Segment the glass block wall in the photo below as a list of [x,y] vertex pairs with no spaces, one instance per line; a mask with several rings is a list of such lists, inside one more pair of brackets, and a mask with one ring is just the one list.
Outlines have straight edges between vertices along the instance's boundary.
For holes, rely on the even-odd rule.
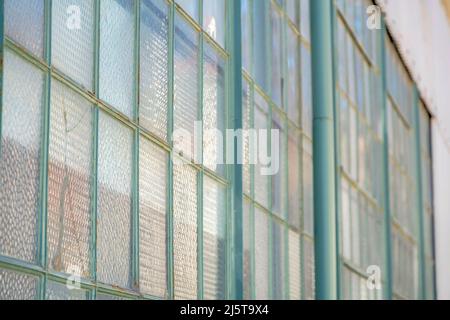
[[[260,165],[245,165],[243,183],[245,196],[244,211],[244,294],[247,299],[314,299],[313,199],[312,190],[312,112],[311,89],[311,69],[309,25],[309,1],[273,1],[243,0],[242,8],[243,111],[243,128],[268,129],[278,129],[280,133],[280,169],[278,174],[272,177],[262,175]],[[249,157],[249,141],[246,140],[245,157]]]
[[[233,282],[241,275],[244,299],[315,299],[313,176],[313,110],[309,0],[241,0],[242,51],[232,56],[231,0],[4,0],[3,89],[0,123],[0,299],[223,299],[235,297]],[[390,37],[380,31],[366,28],[368,0],[335,0],[334,5],[335,126],[337,183],[336,200],[339,298],[347,299],[387,299],[387,287],[393,287],[394,298],[435,298],[430,117],[417,95],[416,89]],[[259,144],[273,155],[274,141],[279,146],[280,164],[277,175],[265,176],[262,165],[249,165],[252,154],[251,136],[244,136],[243,181],[235,181],[231,166],[220,164],[226,147],[210,131],[233,128],[235,109],[242,113],[243,129],[278,129],[279,137],[268,136]],[[234,248],[232,188],[243,185],[243,248]],[[230,73],[235,59],[242,60],[242,92],[233,93]],[[381,290],[367,288],[368,267],[381,267]],[[234,274],[233,258],[242,249],[243,257],[242,275]],[[174,141],[178,129],[194,136],[193,140]],[[235,94],[242,94],[242,107],[231,104]],[[390,259],[392,263],[392,281],[387,277]]]

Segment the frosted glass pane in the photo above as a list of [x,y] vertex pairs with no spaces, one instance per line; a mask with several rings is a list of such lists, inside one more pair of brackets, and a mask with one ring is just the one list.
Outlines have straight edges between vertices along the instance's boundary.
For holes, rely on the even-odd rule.
[[20,273],[13,271],[2,269],[0,269],[0,300],[35,300],[38,296],[38,278],[34,276]]
[[168,7],[165,1],[161,0],[146,0],[141,2],[141,19],[140,52],[140,104],[139,109],[140,123],[143,127],[166,141],[167,135],[168,94]]
[[93,87],[94,57],[94,0],[58,0],[52,2],[52,64],[58,69],[87,89],[92,91]]
[[300,10],[301,18],[300,16],[301,26],[301,32],[304,38],[305,37],[308,41],[310,38],[310,1],[308,0],[300,0]]
[[56,271],[68,273],[72,273],[74,269],[78,270],[82,276],[88,277],[90,273],[91,201],[91,183],[92,171],[93,131],[92,106],[89,102],[55,79],[52,84],[50,134],[48,180],[48,259],[50,267]]
[[302,73],[301,77],[302,89],[302,127],[306,135],[312,138],[313,117],[312,98],[312,82],[311,59],[311,54],[309,50],[302,45],[301,48],[301,67]]
[[5,33],[10,38],[37,56],[42,58],[44,53],[44,0],[4,0]]
[[173,228],[174,240],[174,290],[176,299],[197,299],[197,190],[197,172],[192,168],[187,165],[175,165],[173,174],[174,184],[174,205],[174,224]]
[[12,53],[6,49],[3,79],[4,91],[2,117],[2,136],[0,150],[1,154],[0,163],[0,206],[1,210],[0,219],[0,254],[31,262],[36,260],[37,237],[37,225],[39,194],[39,182],[42,110],[43,100],[44,76],[41,71]]
[[313,160],[310,153],[312,146],[312,142],[304,138],[303,164],[303,215],[304,231],[308,233],[309,235],[313,235],[314,229],[314,195],[313,191],[314,187],[313,182]]
[[[251,176],[250,153],[250,139],[249,135],[243,137],[243,184],[243,190],[245,194],[250,195],[251,189]],[[250,87],[247,81],[243,77],[243,94],[242,98],[243,104],[242,110],[243,114],[243,126],[244,132],[250,130],[251,120],[251,106]]]
[[285,266],[286,258],[286,245],[285,228],[279,222],[274,220],[272,223],[272,257],[271,255],[272,263],[272,288],[273,294],[272,298],[280,300],[284,299],[285,293],[286,265]]
[[203,186],[203,249],[204,299],[222,300],[225,298],[226,282],[226,214],[226,188],[205,175]]
[[123,287],[130,287],[131,255],[131,234],[132,182],[132,151],[133,135],[131,130],[105,114],[101,112],[99,124],[99,152],[98,173],[99,177],[98,188],[98,228],[97,243],[98,248],[97,255],[97,273],[99,281]]
[[[266,153],[272,155],[271,169],[274,170],[278,169],[278,171],[274,171],[273,175],[269,176],[271,180],[271,201],[272,211],[277,215],[284,219],[286,216],[285,208],[286,186],[286,175],[285,156],[287,152],[285,142],[286,134],[285,123],[278,113],[274,112],[272,114],[272,130],[277,130],[280,138],[271,140],[271,146],[277,146],[279,150],[277,155],[274,150],[270,150],[270,153]],[[279,161],[277,169],[275,166],[275,156],[277,156]]]
[[301,142],[299,133],[294,129],[290,128],[289,132],[288,143],[288,211],[289,221],[290,225],[299,230],[300,228],[301,202],[301,186],[300,163],[300,148]]
[[225,154],[224,150],[225,124],[225,61],[216,51],[211,45],[205,42],[204,46],[203,95],[203,157],[204,165],[210,169],[217,172],[222,175],[225,173],[223,164]]
[[225,27],[226,29],[225,16],[226,9],[225,4],[225,0],[208,0],[203,2],[203,29],[215,40],[223,47],[225,47]]
[[176,0],[175,2],[181,6],[194,20],[198,21],[199,11],[199,4],[198,6],[199,0]]
[[61,300],[88,300],[89,294],[88,296],[88,291],[81,289],[69,289],[66,284],[58,283],[59,282],[48,281],[46,287],[46,300],[50,300],[54,301]]
[[271,62],[270,62],[267,48],[271,46],[269,42],[271,38],[270,30],[267,25],[268,14],[269,2],[267,1],[252,1],[253,3],[253,50],[253,75],[256,82],[261,88],[267,91],[268,87],[268,82],[271,79],[267,67]]
[[100,37],[100,98],[110,104],[115,108],[130,118],[133,118],[134,90],[134,41],[135,37],[134,16],[134,0],[110,0],[101,2]]
[[256,294],[255,298],[258,300],[265,300],[269,299],[269,221],[267,215],[258,208],[255,212],[255,294]]
[[283,99],[283,93],[284,79],[282,73],[282,58],[283,54],[282,37],[282,19],[280,13],[276,9],[273,3],[272,4],[270,13],[271,29],[271,72],[272,82],[271,91],[271,95],[273,100],[278,107],[283,108],[284,104]]
[[304,262],[303,267],[304,265],[303,274],[304,282],[305,298],[308,300],[313,300],[315,297],[315,275],[314,252],[314,244],[309,238],[303,237],[303,255]]
[[288,83],[287,87],[288,91],[288,116],[290,120],[294,122],[296,126],[300,126],[301,93],[300,62],[300,42],[298,37],[295,33],[291,28],[287,28],[288,30],[287,53],[288,75]]
[[252,233],[251,223],[250,216],[250,204],[248,201],[244,201],[243,212],[243,280],[244,300],[251,300],[251,288],[252,266],[252,261],[251,263],[252,255],[251,249]]
[[301,267],[300,244],[300,237],[298,233],[289,230],[288,244],[289,246],[289,296],[291,300],[301,300]]
[[[269,176],[262,175],[262,170],[263,168],[258,158],[255,168],[254,186],[255,188],[255,197],[256,201],[267,208],[268,208],[269,204]],[[255,124],[254,128],[257,130],[268,130],[269,125],[268,112],[268,104],[260,95],[255,92],[255,99],[254,118]],[[268,138],[265,142],[258,138],[258,152],[265,152],[261,147],[264,142],[268,150],[269,143]]]
[[164,298],[167,296],[166,270],[166,215],[167,181],[167,156],[166,152],[159,148],[148,140],[141,138],[140,143],[140,150],[139,203],[140,213],[139,217],[140,231],[139,259],[140,271],[140,288],[142,292],[154,296]]
[[174,85],[174,129],[181,133],[185,132],[190,134],[191,138],[176,143],[176,149],[181,152],[188,158],[194,158],[194,130],[195,122],[198,118],[198,35],[187,23],[184,19],[177,15],[175,21],[175,46],[174,69],[175,74]]

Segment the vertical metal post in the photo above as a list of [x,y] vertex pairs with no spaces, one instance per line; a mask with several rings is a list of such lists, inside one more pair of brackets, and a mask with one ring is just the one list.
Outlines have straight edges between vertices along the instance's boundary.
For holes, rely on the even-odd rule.
[[[238,147],[240,143],[235,141],[234,148],[234,157],[235,165],[231,166],[231,183],[233,235],[232,240],[232,272],[229,274],[233,276],[232,291],[232,298],[238,300],[243,300],[243,182],[243,173],[242,166],[238,160]],[[241,0],[235,0],[233,1],[227,1],[228,7],[228,30],[229,38],[230,68],[230,91],[231,125],[233,129],[242,129],[242,61],[241,38]]]
[[420,95],[417,86],[414,84],[414,93],[413,104],[415,120],[415,124],[414,128],[415,132],[416,165],[417,185],[417,193],[418,191],[417,200],[418,227],[419,253],[419,299],[426,300],[426,277],[425,262],[426,258],[425,251],[424,216],[425,213],[423,209],[424,208],[423,193],[422,169],[421,146],[421,139],[420,135],[421,131],[420,124]]
[[336,202],[335,191],[336,187],[335,176],[334,109],[333,59],[332,36],[332,0],[310,0],[311,20],[311,34],[313,89],[313,139],[314,167],[314,227],[316,275],[316,297],[320,300],[333,300],[337,298],[337,264],[336,239]]
[[391,220],[390,203],[389,166],[389,144],[388,121],[387,88],[386,55],[386,44],[385,40],[386,32],[386,27],[385,22],[382,18],[381,26],[380,47],[380,66],[382,83],[381,85],[382,89],[381,96],[383,130],[383,160],[384,200],[384,211],[385,213],[384,218],[385,228],[384,232],[385,244],[385,287],[384,289],[385,299],[392,300],[393,294],[392,262]]

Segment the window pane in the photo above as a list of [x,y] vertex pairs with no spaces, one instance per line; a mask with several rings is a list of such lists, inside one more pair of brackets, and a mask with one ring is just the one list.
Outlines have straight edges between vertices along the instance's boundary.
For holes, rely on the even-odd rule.
[[[198,21],[199,12],[198,7],[198,1],[200,0],[175,0],[175,2],[179,4],[194,20]],[[207,0],[209,1],[211,0]]]
[[311,61],[311,54],[309,50],[303,45],[301,47],[301,55],[302,85],[302,127],[305,133],[308,137],[312,138],[313,134],[312,126],[313,122],[312,91],[312,84]]
[[303,253],[304,265],[303,269],[304,289],[305,292],[304,297],[308,300],[313,300],[315,297],[315,282],[314,247],[314,242],[305,236],[303,238]]
[[256,208],[255,215],[255,292],[256,296],[254,297],[258,300],[265,300],[269,299],[269,241],[269,221],[267,215],[262,211]]
[[37,244],[37,223],[39,195],[39,181],[41,138],[41,130],[44,81],[43,73],[6,49],[5,53],[4,78],[4,91],[2,117],[2,130],[0,172],[0,206],[2,213],[0,217],[0,250],[1,254],[30,262],[34,262],[36,258]]
[[139,217],[140,231],[139,260],[140,258],[140,288],[143,293],[158,297],[167,298],[166,251],[166,243],[167,243],[166,230],[167,177],[167,154],[155,145],[142,137],[140,141],[140,152],[139,191],[140,213]]
[[101,2],[100,41],[100,98],[121,112],[129,118],[133,118],[134,90],[134,41],[135,37],[134,16],[134,0],[110,0]]
[[140,123],[143,127],[166,141],[167,135],[168,84],[168,7],[164,0],[146,0],[141,3],[140,67],[140,102],[139,109]]
[[38,295],[38,283],[39,279],[36,277],[31,275],[23,274],[13,271],[2,269],[0,269],[0,300],[33,300],[37,299]]
[[300,244],[300,235],[292,230],[289,230],[288,247],[289,245],[289,292],[291,300],[301,300],[301,267]]
[[280,14],[272,3],[270,18],[271,22],[271,50],[272,48],[271,57],[271,69],[272,88],[271,95],[273,100],[278,107],[282,108],[284,104],[283,101],[283,93],[284,81],[282,71],[282,58],[283,54],[282,37],[282,19]]
[[225,0],[208,0],[203,2],[203,29],[215,40],[223,47],[225,47],[225,29],[226,25],[225,20],[225,15],[226,9],[225,4]]
[[89,296],[88,291],[81,289],[69,289],[66,284],[59,283],[48,280],[46,288],[46,300],[54,300],[52,301],[61,300],[88,300]]
[[[255,176],[254,180],[255,192],[255,197],[256,201],[267,208],[269,205],[269,176],[262,174],[262,166],[258,158],[257,164],[255,166]],[[255,129],[260,130],[268,130],[269,125],[268,110],[269,107],[266,101],[259,94],[255,93],[255,105],[254,109],[255,125]],[[268,150],[269,142],[267,138],[265,142],[258,138],[258,153],[263,152]],[[266,150],[261,150],[261,146],[266,147]]]
[[44,54],[44,0],[5,0],[4,3],[5,31],[6,36],[7,36],[37,56],[42,58]]
[[250,73],[251,71],[251,61],[252,57],[251,50],[251,34],[252,30],[251,21],[251,4],[250,0],[241,0],[241,13],[242,35],[242,65],[245,70]]
[[197,201],[197,173],[194,169],[187,165],[178,164],[174,166],[173,178],[174,180],[174,214],[174,224],[173,228],[174,240],[174,287],[176,299],[197,299]]
[[285,295],[285,288],[286,272],[285,263],[286,259],[285,230],[282,224],[277,221],[273,220],[272,225],[272,267],[272,283],[273,299],[280,300],[284,299]]
[[225,299],[226,287],[226,232],[226,188],[205,175],[203,187],[204,191],[203,204],[203,252],[204,294],[204,299],[212,299],[221,300]]
[[[271,191],[271,197],[272,211],[279,216],[283,218],[286,218],[285,209],[286,183],[286,175],[285,156],[287,152],[285,142],[286,132],[284,120],[275,110],[272,114],[273,119],[272,122],[272,130],[277,130],[279,135],[278,139],[271,140],[271,148],[270,152],[272,160],[270,164],[273,175],[271,177],[272,188]],[[276,168],[276,157],[278,157],[278,168]],[[279,151],[275,151],[277,147]]]
[[252,233],[253,233],[251,225],[251,216],[250,207],[251,205],[248,201],[244,201],[243,210],[243,281],[244,299],[247,300],[251,299],[252,278],[253,274],[252,269],[252,260],[253,252],[251,248],[251,243],[253,238]]
[[75,267],[83,277],[88,277],[90,273],[91,201],[91,191],[93,136],[92,105],[60,82],[53,80],[52,85],[50,135],[48,176],[48,223],[49,265],[55,271],[71,273]]
[[93,87],[94,57],[94,0],[58,0],[52,2],[52,64],[58,69],[87,89],[92,91]]
[[[243,163],[243,190],[245,194],[250,195],[251,189],[251,180],[250,149],[250,136],[243,136],[243,153],[242,157]],[[243,95],[242,99],[243,103],[243,116],[243,126],[244,132],[249,130],[251,126],[251,105],[252,107],[250,88],[248,81],[243,78]]]
[[101,112],[99,124],[99,156],[98,173],[99,177],[98,192],[98,227],[97,243],[98,247],[97,258],[97,273],[99,281],[122,287],[130,287],[131,255],[131,234],[132,184],[131,180],[132,172],[132,152],[133,136],[132,131],[107,115]]
[[174,129],[181,133],[189,134],[190,138],[177,142],[175,148],[182,153],[188,158],[194,158],[194,131],[195,123],[198,118],[198,79],[199,75],[198,60],[198,34],[187,23],[183,18],[178,15],[176,15],[175,26],[176,31],[175,38],[175,46],[174,69],[175,74],[174,85]]
[[312,236],[314,231],[314,200],[313,187],[314,189],[313,180],[313,161],[311,153],[312,153],[312,144],[310,140],[304,138],[303,163],[303,215],[304,231]]
[[209,43],[205,42],[204,50],[205,54],[204,59],[203,82],[204,80],[203,97],[203,153],[204,165],[210,169],[222,175],[225,173],[223,164],[224,162],[224,139],[226,134],[225,129],[225,62],[222,56],[216,52],[214,48]]
[[300,118],[301,98],[300,61],[299,57],[300,51],[300,44],[299,39],[289,26],[288,29],[287,57],[288,69],[288,117],[298,126],[300,126]]
[[290,225],[299,230],[300,228],[301,200],[301,187],[300,183],[301,179],[300,170],[300,149],[301,141],[298,133],[291,127],[289,131],[288,146],[288,199],[289,205],[288,209],[289,221]]
[[253,56],[254,64],[253,75],[257,84],[267,92],[268,87],[267,82],[269,80],[267,77],[267,67],[269,63],[269,58],[267,54],[267,45],[270,38],[269,30],[266,30],[267,26],[266,19],[268,12],[268,1],[253,1]]

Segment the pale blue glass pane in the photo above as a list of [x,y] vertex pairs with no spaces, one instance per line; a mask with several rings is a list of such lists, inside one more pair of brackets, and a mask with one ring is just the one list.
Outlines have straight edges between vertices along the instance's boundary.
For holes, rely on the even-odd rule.
[[279,12],[275,8],[272,3],[270,15],[271,27],[271,71],[272,86],[271,87],[271,95],[273,100],[278,107],[282,108],[284,104],[283,99],[283,86],[285,85],[282,70],[282,58],[283,54],[282,37],[282,18]]
[[5,52],[4,72],[3,77],[4,94],[3,98],[0,170],[0,206],[1,210],[0,219],[0,254],[31,262],[36,260],[39,190],[42,110],[44,99],[44,76],[41,71],[12,53],[8,48]]
[[288,29],[287,53],[288,75],[288,117],[298,126],[300,126],[301,93],[301,85],[300,70],[301,66],[300,55],[300,42],[298,37],[290,27],[286,29]]
[[308,40],[310,40],[310,0],[300,0],[300,12],[301,16],[300,20],[301,24],[301,30],[302,36],[306,38]]
[[226,279],[225,275],[226,267],[226,210],[227,206],[226,201],[226,188],[205,175],[203,186],[203,229],[203,273],[204,299],[222,300],[225,299],[226,289]]
[[295,129],[291,128],[289,129],[288,146],[288,211],[289,221],[290,225],[299,230],[300,228],[301,202],[301,186],[300,182],[301,180],[300,161],[301,161],[300,154],[301,156],[300,150],[301,142],[299,134]]
[[203,2],[203,29],[215,40],[223,47],[225,46],[225,30],[226,26],[225,19],[225,15],[226,9],[225,4],[225,0],[208,0]]
[[[267,208],[269,204],[269,176],[263,174],[263,167],[258,159],[257,163],[254,168],[255,172],[254,182],[255,190],[255,200],[259,203]],[[266,101],[260,95],[255,92],[255,103],[254,112],[255,130],[267,130],[269,126],[268,109],[268,105]],[[265,142],[264,140],[258,139],[258,152],[266,153],[264,149],[260,146],[266,146],[268,151],[269,142],[267,138]]]
[[161,0],[146,0],[141,2],[140,67],[140,94],[139,117],[140,125],[166,141],[167,136],[168,95],[168,7],[165,1]]
[[223,165],[225,153],[224,150],[225,145],[224,140],[226,134],[225,129],[225,82],[226,78],[225,71],[226,68],[224,59],[211,45],[205,42],[204,47],[203,94],[203,161],[204,165],[213,171],[223,175],[225,169]]
[[168,158],[166,152],[159,148],[154,144],[147,140],[141,137],[140,144],[140,154],[139,163],[140,167],[139,176],[139,203],[139,208],[140,212],[139,217],[140,236],[139,241],[140,288],[143,293],[158,297],[167,298],[166,251],[166,246],[167,242],[166,229],[167,177],[167,168]]
[[241,13],[242,35],[242,67],[250,73],[251,71],[251,61],[252,57],[251,50],[251,34],[252,30],[251,19],[251,11],[252,9],[250,5],[250,0],[241,0]]
[[286,218],[284,201],[286,194],[286,175],[285,156],[287,152],[285,141],[286,130],[285,125],[285,121],[277,112],[273,111],[272,114],[272,126],[271,130],[277,131],[279,136],[278,139],[271,138],[270,164],[265,166],[269,171],[271,182],[271,199],[272,211],[279,216],[283,218]]
[[81,276],[88,277],[90,273],[91,254],[90,250],[91,236],[91,208],[92,204],[91,191],[91,182],[93,163],[92,159],[93,143],[93,105],[57,80],[52,80],[49,158],[48,175],[48,220],[47,224],[48,240],[48,261],[51,269],[70,274],[76,269]]
[[94,57],[94,0],[57,0],[52,2],[52,64],[58,69],[91,92],[93,88]]
[[265,300],[269,299],[269,220],[267,216],[263,211],[256,209],[255,212],[255,296],[256,300]]
[[286,272],[285,263],[286,259],[285,230],[283,226],[277,221],[273,220],[272,223],[272,256],[271,258],[273,262],[272,265],[272,298],[276,300],[280,300],[284,299],[285,295],[284,290],[285,286]]
[[119,122],[101,112],[99,124],[98,197],[97,274],[98,280],[104,283],[125,287],[131,287],[130,275],[131,267],[131,220],[132,198],[132,155],[133,135],[132,131]]
[[289,298],[292,300],[301,300],[301,266],[300,243],[300,235],[296,232],[289,230],[288,237],[288,244],[289,252],[288,250],[289,260]]
[[46,287],[46,300],[54,300],[52,301],[61,300],[88,300],[89,294],[87,290],[81,289],[73,289],[69,287],[65,284],[51,281],[48,281]]
[[312,96],[312,82],[311,59],[311,54],[309,50],[303,44],[301,47],[301,55],[302,85],[302,127],[307,135],[312,138],[312,122],[313,117]]
[[[175,149],[183,154],[186,158],[194,158],[194,151],[195,123],[198,118],[198,107],[199,103],[198,84],[199,79],[198,56],[198,34],[183,18],[177,15],[175,22],[175,46],[174,69],[175,74],[174,85],[174,130],[180,130],[176,133],[191,135],[180,141],[175,141]],[[202,137],[196,137],[198,140]]]
[[306,138],[304,138],[303,147],[303,199],[303,215],[304,231],[312,236],[314,229],[314,214],[313,179],[313,170],[312,147],[312,142]]
[[[196,21],[198,21],[199,13],[199,0],[176,0],[175,2],[182,7],[184,11],[185,11]],[[211,0],[207,0],[209,1]]]
[[257,84],[265,90],[268,91],[268,73],[269,57],[267,52],[268,42],[270,39],[270,30],[267,30],[267,25],[266,21],[268,14],[268,1],[253,1],[253,64],[253,75]]
[[299,17],[299,0],[286,0],[286,9],[285,9],[290,19],[296,26],[298,25]]
[[100,98],[121,112],[129,118],[133,118],[134,90],[134,41],[135,37],[134,14],[134,0],[110,0],[101,2],[100,41],[100,77],[99,81],[100,89]]
[[24,274],[9,270],[4,269],[0,269],[0,301],[25,300],[33,300],[37,299],[38,295],[38,286],[39,278],[31,275]]
[[196,170],[185,164],[175,164],[173,174],[174,184],[173,189],[174,213],[173,229],[174,239],[173,247],[174,253],[174,290],[175,299],[197,299],[197,226],[197,174]]
[[5,35],[7,36],[37,56],[42,58],[44,53],[44,0],[5,0],[4,3],[5,31]]

